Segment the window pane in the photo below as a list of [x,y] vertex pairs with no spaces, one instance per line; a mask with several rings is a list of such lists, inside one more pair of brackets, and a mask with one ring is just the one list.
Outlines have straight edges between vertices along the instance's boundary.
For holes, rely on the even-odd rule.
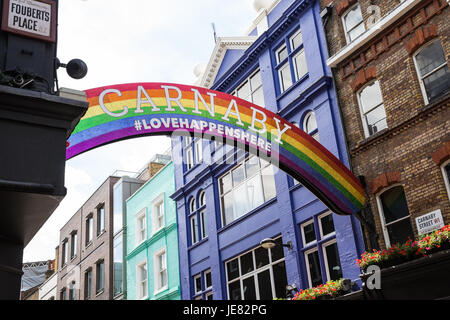
[[230,284],[229,283],[229,288],[230,300],[241,300],[241,292],[240,281],[237,281]]
[[427,74],[432,71],[446,62],[445,56],[440,41],[436,41],[421,50],[419,54],[416,55],[416,58],[421,78]]
[[123,292],[123,245],[122,236],[124,235],[121,235],[114,239],[113,260],[113,265],[114,269],[113,273],[114,293],[114,295],[116,295]]
[[226,175],[220,179],[220,185],[221,193],[223,194],[231,190],[232,186],[231,176],[232,175],[228,174]]
[[234,220],[233,203],[233,198],[232,193],[229,193],[222,198],[222,211],[224,222],[225,226]]
[[262,186],[261,177],[258,175],[247,181],[246,185],[247,187],[248,203],[249,207],[246,213],[250,211],[264,203],[264,198]]
[[265,201],[267,201],[275,197],[276,197],[276,189],[273,171],[273,168],[274,167],[270,166],[262,170],[262,176],[264,192],[264,197]]
[[248,81],[246,81],[244,85],[243,85],[239,88],[238,88],[237,92],[237,96],[240,98],[245,99],[247,100],[250,94],[250,85]]
[[240,165],[240,166],[233,170],[232,172],[233,182],[233,186],[236,186],[242,182],[245,178],[244,169],[243,165]]
[[444,167],[444,170],[446,174],[447,180],[447,181],[450,185],[450,163],[448,164]]
[[330,277],[331,278],[327,280],[337,280],[342,278],[342,271],[339,256],[338,248],[336,243],[333,243],[325,248],[325,249],[327,260],[328,265],[327,266]]
[[386,116],[384,105],[380,105],[380,106],[374,109],[365,115],[366,122],[368,129],[369,135],[372,135],[382,130],[387,127]]
[[272,286],[270,278],[270,272],[271,271],[267,270],[258,274],[258,284],[259,288],[260,300],[271,300],[273,299],[272,292]]
[[358,4],[347,13],[344,18],[346,29],[348,31],[352,29],[356,26],[361,22],[363,21],[361,10],[359,4]]
[[268,250],[261,247],[259,247],[255,250],[256,268],[257,269],[258,269],[270,263],[269,262]]
[[288,54],[286,46],[285,46],[278,51],[277,52],[277,60],[279,64],[281,62],[288,57]]
[[359,37],[365,30],[364,24],[362,23],[355,28],[349,32],[349,37],[350,41],[352,41]]
[[403,243],[407,241],[409,236],[412,239],[414,239],[414,233],[412,229],[411,222],[409,218],[405,219],[390,225],[387,227],[389,238],[391,244]]
[[284,261],[281,262],[273,266],[273,272],[274,282],[275,288],[276,298],[284,298],[286,295],[286,285],[288,284],[287,279],[285,263]]
[[241,271],[242,275],[244,275],[254,270],[253,258],[253,254],[254,253],[250,252],[240,257],[241,265]]
[[198,230],[197,215],[194,216],[190,218],[191,226],[191,230],[192,244],[195,244],[198,240]]
[[275,240],[276,246],[270,249],[272,263],[283,258],[284,258],[284,252],[282,244],[282,238],[278,238]]
[[254,276],[252,276],[248,278],[243,280],[243,284],[244,300],[256,300],[256,294],[255,285]]
[[369,111],[376,106],[377,106],[383,103],[383,101],[380,88],[379,83],[380,82],[376,81],[372,84],[367,86],[361,91],[360,96],[360,100],[362,105],[362,109],[364,113],[368,112]]
[[445,66],[423,79],[424,84],[426,91],[427,96],[430,101],[437,97],[446,92],[450,89],[450,73],[447,64]]
[[205,274],[206,288],[208,288],[212,287],[212,283],[211,272],[206,272]]
[[314,112],[310,112],[306,117],[304,126],[305,130],[306,133],[311,134],[316,130],[318,129],[315,113]]
[[314,228],[314,223],[311,223],[303,227],[303,232],[305,240],[305,245],[309,243],[313,242],[316,240],[316,236]]
[[201,276],[199,276],[195,278],[195,292],[197,293],[202,291],[201,278]]
[[262,85],[262,82],[260,73],[259,71],[253,75],[250,80],[251,84],[251,88],[253,92],[257,88]]
[[202,238],[205,238],[208,234],[208,227],[207,222],[206,211],[203,210],[200,214],[202,233]]
[[255,175],[258,172],[259,168],[259,158],[254,156],[250,158],[245,162],[246,174],[247,177],[251,177]]
[[303,41],[302,37],[302,33],[300,31],[291,38],[291,51],[293,51],[301,45]]
[[325,236],[334,232],[335,230],[332,214],[330,214],[320,218],[321,222],[322,231],[322,235]]
[[402,186],[397,186],[386,191],[380,195],[380,199],[382,203],[385,220],[386,224],[396,220],[409,215],[409,212],[407,204],[405,195]]
[[285,64],[284,66],[280,68],[279,72],[280,78],[281,91],[283,92],[287,89],[293,84],[292,80],[291,73],[289,66],[289,64]]
[[263,93],[263,89],[264,88],[260,87],[255,91],[253,92],[252,97],[252,102],[257,105],[261,107],[265,107],[264,97]]
[[308,266],[310,274],[311,280],[311,286],[314,287],[319,285],[323,283],[320,267],[320,264],[318,251],[315,251],[308,254],[307,253],[308,261]]
[[239,277],[239,272],[238,259],[235,259],[227,263],[227,269],[228,281],[230,281]]
[[299,80],[301,78],[308,72],[305,51],[303,50],[293,58],[295,71],[296,79],[297,80]]
[[233,190],[233,207],[234,215],[233,220],[238,218],[242,216],[248,212],[249,210],[249,206],[247,192],[247,186],[246,184],[242,184],[242,185],[238,187]]

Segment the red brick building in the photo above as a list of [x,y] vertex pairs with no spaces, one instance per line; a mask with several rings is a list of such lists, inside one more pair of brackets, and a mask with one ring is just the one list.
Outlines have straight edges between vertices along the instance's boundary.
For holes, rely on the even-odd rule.
[[[450,99],[450,40],[450,10],[448,0],[321,0],[324,16],[324,27],[328,42],[329,58],[327,62],[333,72],[353,170],[356,175],[363,177],[370,201],[362,214],[374,224],[380,247],[385,247],[398,242],[406,241],[408,237],[416,237],[421,233],[415,219],[434,211],[436,219],[442,214],[444,224],[450,224]],[[365,241],[369,250],[376,244]],[[365,233],[369,234],[370,229],[366,224]]]

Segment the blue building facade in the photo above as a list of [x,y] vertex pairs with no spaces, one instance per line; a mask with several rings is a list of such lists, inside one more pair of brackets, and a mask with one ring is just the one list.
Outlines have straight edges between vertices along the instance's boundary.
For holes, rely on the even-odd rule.
[[[359,222],[355,217],[335,215],[308,190],[285,173],[254,156],[218,141],[210,141],[196,137],[192,138],[177,137],[172,139],[173,159],[184,159],[175,164],[176,191],[172,196],[177,205],[179,236],[180,282],[182,299],[248,300],[281,298],[286,296],[286,284],[295,284],[297,288],[306,288],[318,285],[332,279],[347,278],[358,282],[360,272],[354,262],[365,249]],[[281,0],[260,12],[247,37],[219,38],[206,71],[199,85],[238,96],[279,114],[310,134],[348,166],[348,157],[331,72],[326,66],[327,50],[318,0]],[[266,238],[273,238],[278,245],[270,249],[264,249],[259,243]],[[292,246],[281,246],[288,243]]]

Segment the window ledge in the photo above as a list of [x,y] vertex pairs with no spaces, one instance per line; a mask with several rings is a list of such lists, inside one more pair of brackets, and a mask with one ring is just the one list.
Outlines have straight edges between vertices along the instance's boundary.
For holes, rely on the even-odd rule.
[[188,250],[191,250],[195,248],[208,241],[208,237],[206,237],[188,247]]
[[327,60],[327,65],[332,68],[336,67],[343,61],[360,48],[386,29],[388,27],[394,23],[400,18],[408,11],[419,3],[422,0],[406,0],[400,4],[390,12],[380,19],[377,23],[373,25],[352,42],[343,47],[341,50]]
[[100,290],[102,291],[96,292],[96,297],[97,297],[104,293],[104,289]]
[[168,290],[168,285],[166,285],[166,286],[159,289],[155,291],[154,292],[154,296],[158,295],[162,293],[167,290]]
[[106,233],[106,229],[105,229],[100,232],[102,233],[97,234],[97,239],[101,237],[102,235]]

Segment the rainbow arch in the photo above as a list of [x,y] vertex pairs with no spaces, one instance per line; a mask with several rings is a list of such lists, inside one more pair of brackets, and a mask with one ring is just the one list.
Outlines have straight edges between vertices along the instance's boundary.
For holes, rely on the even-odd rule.
[[297,127],[273,112],[228,94],[199,87],[165,83],[131,83],[97,88],[86,91],[89,108],[69,138],[67,144],[66,159],[70,159],[84,152],[109,143],[133,137],[149,135],[164,135],[179,131],[188,133],[222,137],[229,143],[237,142],[237,146],[268,160],[299,181],[321,200],[330,210],[341,215],[357,214],[362,208],[366,200],[363,187],[359,181],[344,164],[313,138]]

